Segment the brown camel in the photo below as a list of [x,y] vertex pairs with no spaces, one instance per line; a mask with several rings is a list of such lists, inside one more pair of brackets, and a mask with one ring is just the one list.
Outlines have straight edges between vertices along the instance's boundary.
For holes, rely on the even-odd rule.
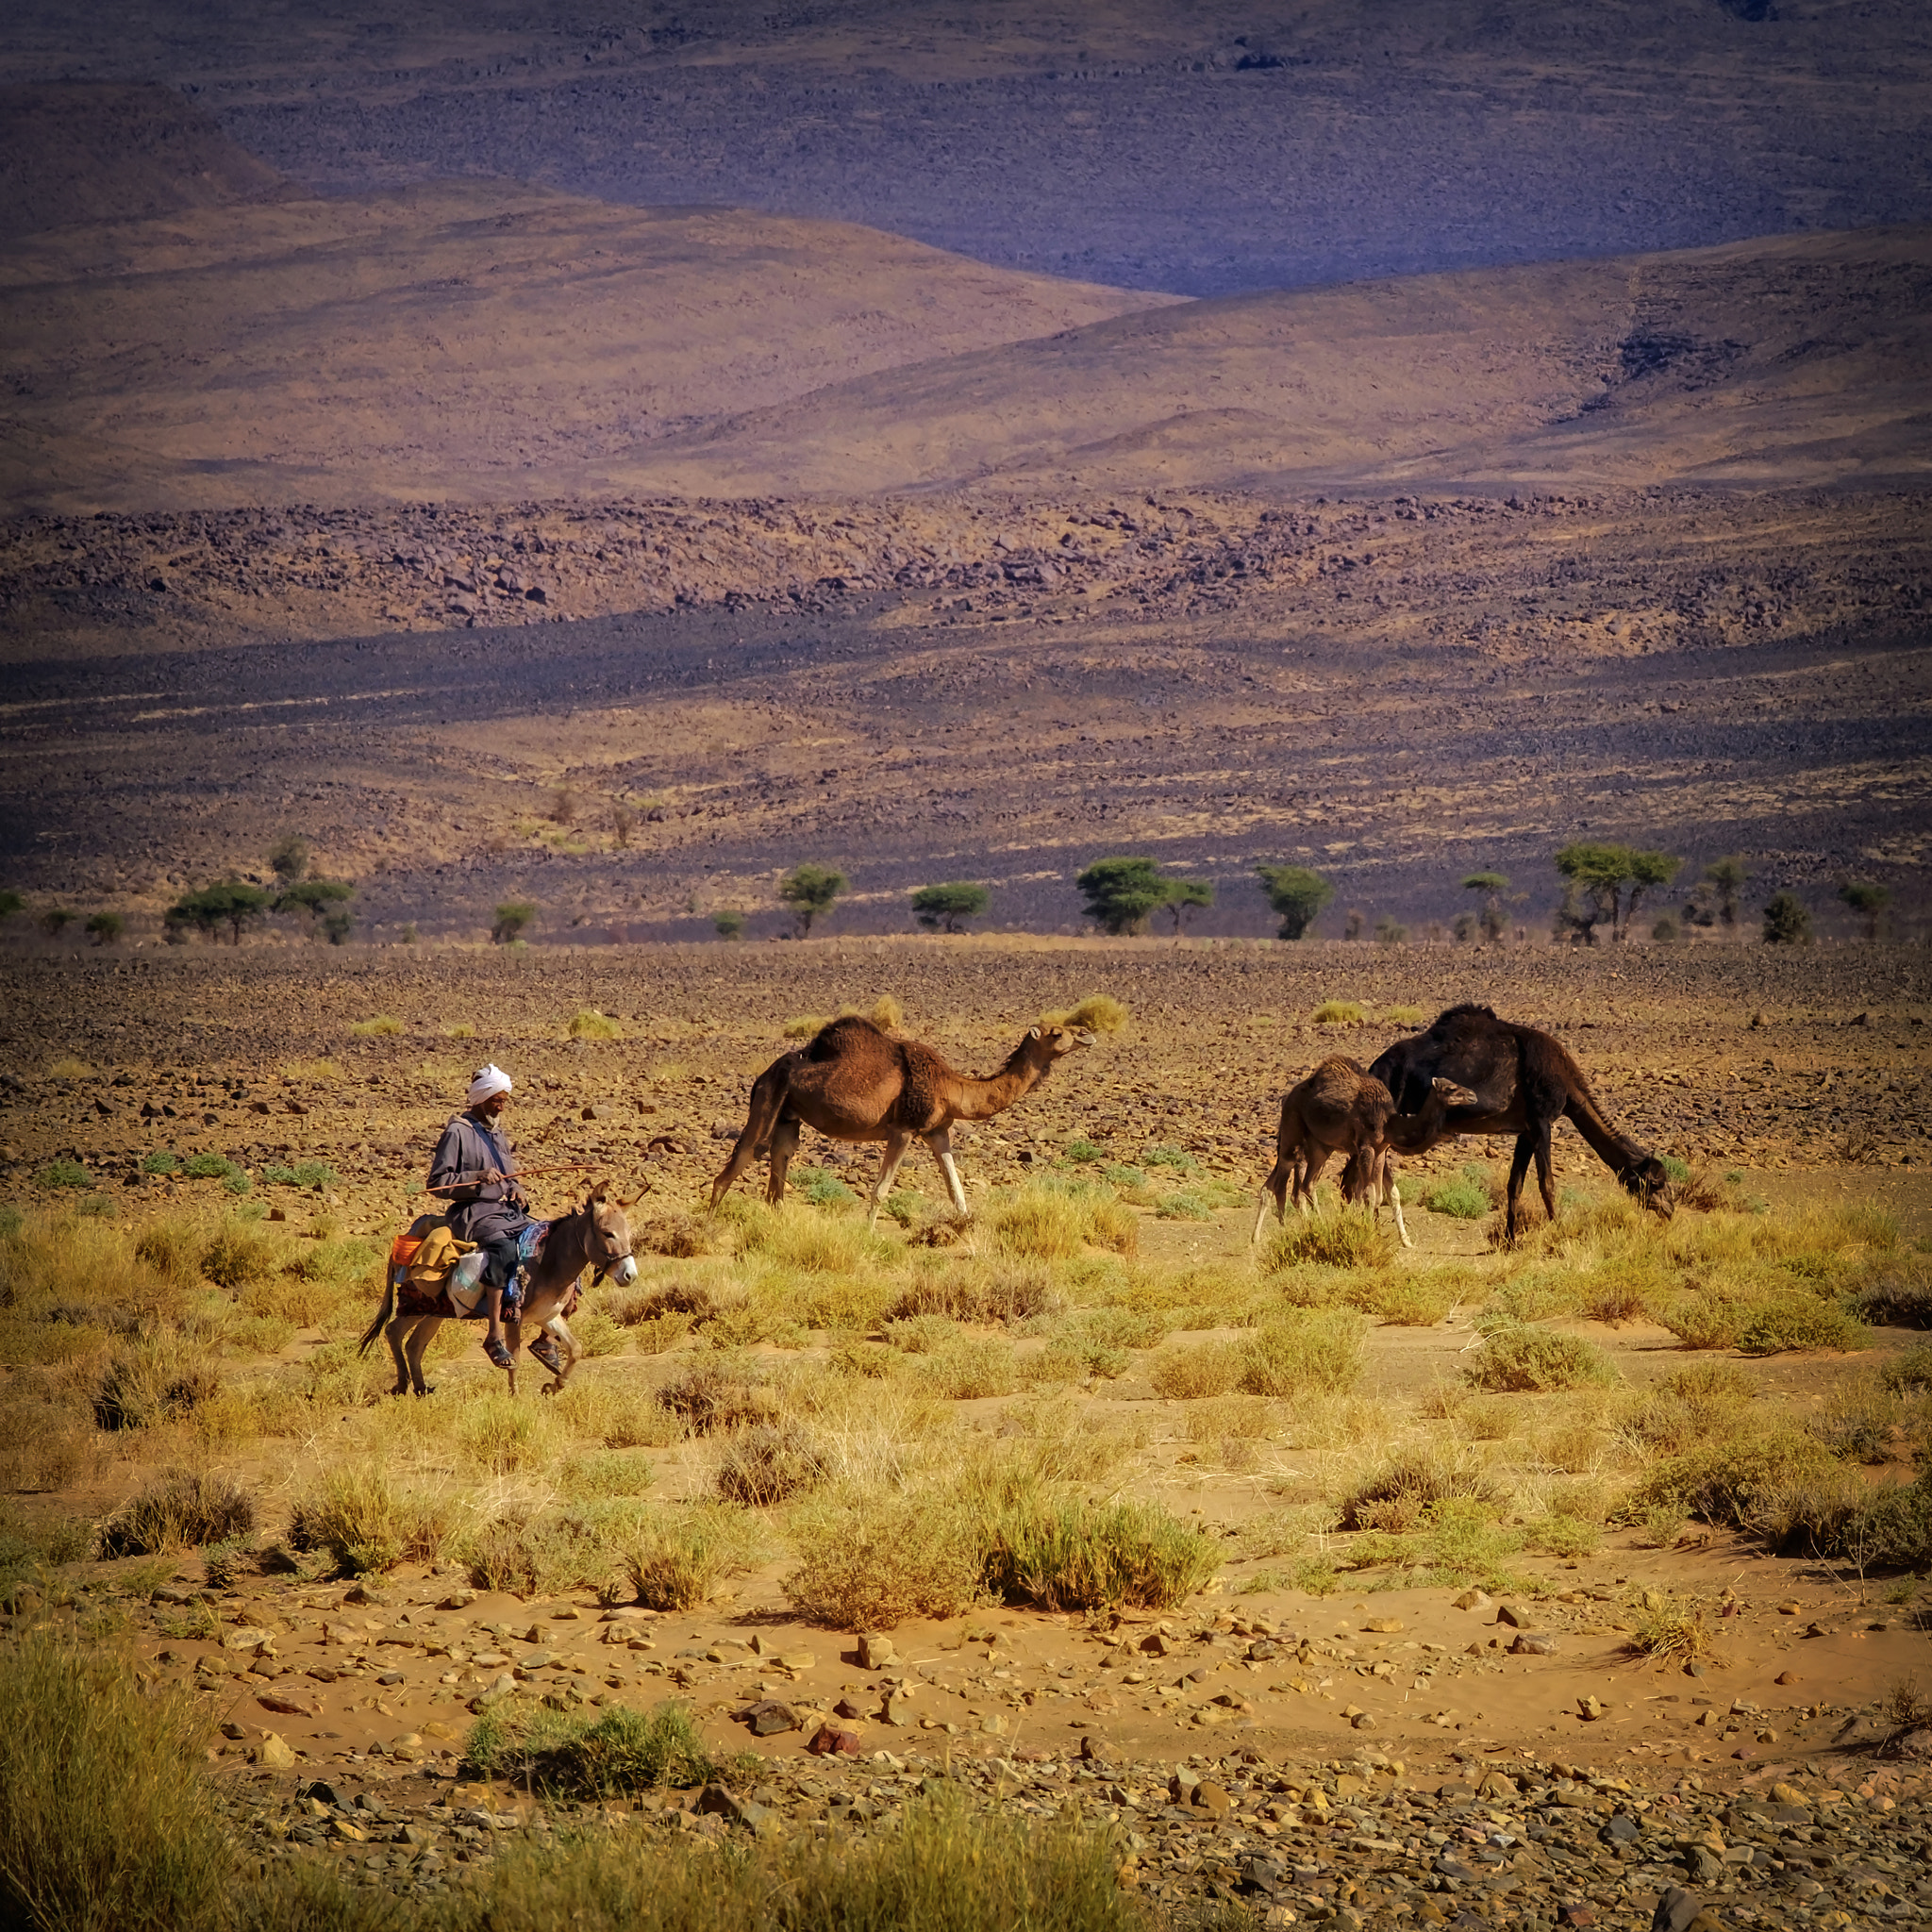
[[1404,1113],[1417,1112],[1434,1082],[1445,1077],[1473,1091],[1474,1105],[1455,1107],[1424,1145],[1449,1135],[1516,1135],[1507,1195],[1505,1239],[1513,1241],[1518,1232],[1520,1191],[1531,1158],[1536,1160],[1539,1187],[1546,1211],[1554,1220],[1557,1208],[1551,1161],[1551,1134],[1557,1119],[1567,1117],[1631,1194],[1667,1218],[1673,1210],[1670,1175],[1661,1161],[1612,1127],[1600,1110],[1580,1067],[1556,1039],[1530,1026],[1501,1021],[1489,1008],[1466,1005],[1444,1010],[1424,1033],[1396,1041],[1376,1059],[1370,1072],[1388,1087]]
[[867,1019],[849,1015],[827,1024],[804,1048],[782,1055],[752,1086],[747,1122],[711,1191],[712,1211],[759,1149],[769,1146],[768,1201],[775,1207],[783,1199],[786,1173],[805,1124],[833,1140],[884,1142],[879,1172],[868,1197],[868,1224],[873,1225],[899,1164],[915,1138],[924,1141],[942,1172],[956,1213],[963,1219],[971,1214],[950,1147],[949,1129],[955,1122],[990,1120],[1039,1085],[1058,1059],[1091,1044],[1094,1036],[1083,1028],[1043,1024],[1029,1029],[996,1074],[983,1079],[961,1074],[925,1044],[892,1037]]
[[1394,1179],[1392,1151],[1412,1151],[1439,1133],[1450,1108],[1474,1103],[1475,1095],[1447,1080],[1434,1081],[1422,1112],[1406,1120],[1397,1117],[1390,1090],[1347,1057],[1329,1057],[1282,1098],[1276,1160],[1259,1194],[1251,1241],[1258,1241],[1272,1197],[1279,1219],[1285,1220],[1290,1191],[1304,1216],[1311,1210],[1315,1184],[1334,1153],[1346,1156],[1342,1194],[1348,1202],[1367,1201],[1374,1213],[1385,1201],[1391,1205],[1403,1246],[1411,1246]]

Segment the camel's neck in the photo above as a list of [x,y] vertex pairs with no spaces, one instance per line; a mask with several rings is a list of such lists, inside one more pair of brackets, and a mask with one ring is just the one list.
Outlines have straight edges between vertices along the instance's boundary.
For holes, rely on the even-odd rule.
[[961,1075],[951,1108],[957,1118],[969,1121],[988,1119],[1006,1109],[1040,1082],[1046,1067],[1032,1060],[1019,1048],[998,1074],[988,1078]]
[[1574,1089],[1565,1110],[1568,1117],[1600,1158],[1620,1176],[1646,1158],[1646,1150],[1612,1127],[1597,1107],[1591,1094],[1586,1089]]

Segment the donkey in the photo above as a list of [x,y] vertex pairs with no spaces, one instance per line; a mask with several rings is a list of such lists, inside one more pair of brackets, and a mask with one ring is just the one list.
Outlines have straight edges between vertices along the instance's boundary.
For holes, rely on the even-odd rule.
[[[553,1374],[541,1392],[553,1395],[564,1387],[581,1353],[564,1319],[576,1303],[578,1280],[588,1268],[599,1283],[608,1276],[623,1287],[634,1282],[638,1273],[625,1210],[634,1202],[607,1202],[607,1186],[601,1182],[580,1207],[549,1224],[517,1313],[504,1318],[510,1358],[507,1371],[510,1394],[514,1396],[524,1327],[541,1330],[529,1353]],[[431,1393],[421,1366],[425,1349],[445,1319],[481,1319],[464,1315],[449,1301],[445,1288],[427,1300],[406,1286],[400,1309],[394,1282],[389,1281],[376,1317],[361,1341],[358,1357],[366,1353],[378,1335],[385,1334],[397,1370],[393,1395]]]

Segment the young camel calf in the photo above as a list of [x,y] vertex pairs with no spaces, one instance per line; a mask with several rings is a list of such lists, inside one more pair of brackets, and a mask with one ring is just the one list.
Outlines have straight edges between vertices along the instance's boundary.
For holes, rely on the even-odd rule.
[[1315,1184],[1333,1155],[1344,1155],[1343,1196],[1350,1204],[1365,1200],[1375,1213],[1384,1202],[1391,1206],[1403,1246],[1411,1247],[1394,1178],[1393,1153],[1424,1147],[1441,1138],[1448,1108],[1471,1103],[1469,1091],[1445,1079],[1434,1080],[1420,1114],[1397,1116],[1390,1090],[1348,1058],[1333,1055],[1286,1094],[1281,1103],[1275,1162],[1258,1195],[1251,1243],[1259,1241],[1271,1197],[1283,1222],[1291,1194],[1304,1217],[1311,1212]]

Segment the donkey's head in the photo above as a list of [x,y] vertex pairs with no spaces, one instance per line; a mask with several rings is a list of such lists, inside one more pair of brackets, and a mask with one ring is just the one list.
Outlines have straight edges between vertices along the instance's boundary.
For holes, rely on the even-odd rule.
[[608,1277],[621,1287],[627,1287],[637,1278],[638,1269],[632,1255],[632,1241],[625,1212],[637,1197],[628,1202],[610,1198],[608,1182],[601,1182],[590,1192],[578,1213],[583,1218],[583,1240],[586,1261],[600,1280]]

